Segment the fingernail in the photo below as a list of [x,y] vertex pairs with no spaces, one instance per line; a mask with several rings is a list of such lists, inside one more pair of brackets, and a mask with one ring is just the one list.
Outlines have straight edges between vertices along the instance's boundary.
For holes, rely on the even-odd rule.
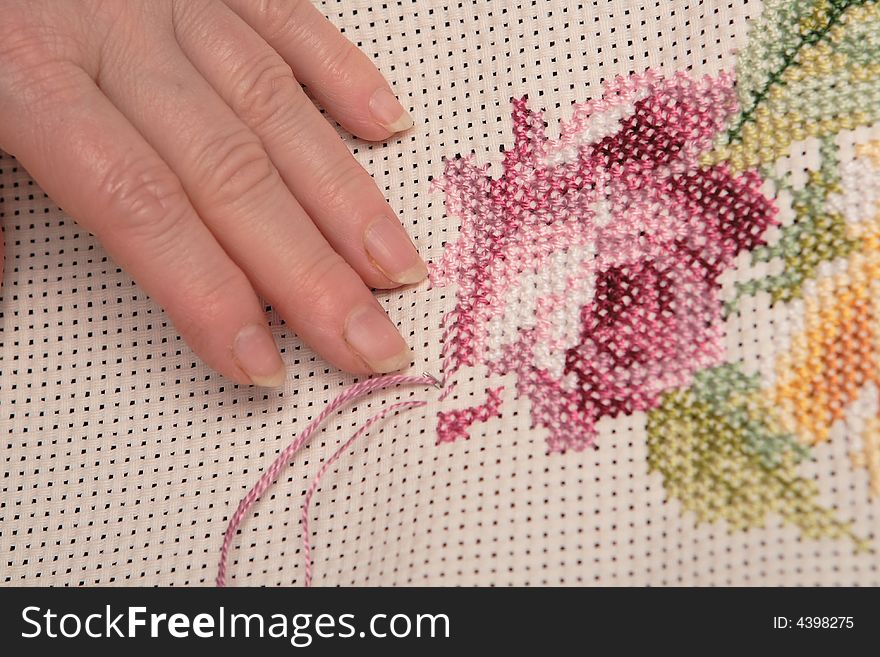
[[369,107],[374,119],[381,125],[394,134],[413,127],[414,121],[392,92],[384,88],[380,88],[374,92],[369,102]]
[[381,217],[370,224],[364,234],[364,248],[373,262],[390,280],[400,284],[410,284],[417,283],[425,279],[428,273],[427,268],[412,242],[399,222],[389,217]]
[[347,320],[344,330],[344,338],[352,350],[366,362],[368,366],[378,373],[393,372],[407,367],[410,363],[410,352],[409,348],[396,328],[382,311],[370,303],[353,310]]
[[282,385],[286,378],[286,370],[273,337],[268,328],[261,325],[254,324],[246,326],[240,330],[233,343],[233,356],[237,364],[248,376],[254,385],[266,387],[276,387]]

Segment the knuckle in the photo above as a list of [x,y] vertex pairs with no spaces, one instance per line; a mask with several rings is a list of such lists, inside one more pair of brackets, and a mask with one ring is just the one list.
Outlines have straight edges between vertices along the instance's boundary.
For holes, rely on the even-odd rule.
[[228,314],[230,299],[238,298],[229,291],[239,289],[246,283],[243,275],[234,268],[229,268],[217,272],[213,271],[209,274],[203,274],[186,281],[185,291],[186,297],[176,308],[175,324],[182,334],[187,335],[187,341],[197,352],[212,342],[218,325],[220,325]]
[[[42,60],[19,66],[13,71],[0,71],[0,110],[10,107],[25,108],[33,117],[57,116],[59,108],[66,107],[80,99],[85,94],[79,69],[67,63],[50,60]],[[31,125],[39,132],[41,121],[34,121]]]
[[25,79],[33,77],[33,72],[42,69],[47,64],[63,62],[86,66],[100,38],[95,27],[84,28],[90,22],[70,3],[41,3],[24,0],[0,1],[0,73],[18,73]]
[[328,249],[318,249],[313,256],[301,262],[291,270],[292,282],[291,289],[296,289],[295,309],[299,309],[299,316],[311,325],[327,325],[338,321],[340,315],[338,311],[339,295],[332,292],[351,285],[351,280],[354,275],[348,264],[334,251]]
[[187,215],[188,200],[179,180],[161,163],[149,158],[137,158],[111,164],[99,184],[98,190],[110,210],[110,216],[124,218],[120,223],[111,227],[125,230],[130,238],[147,240],[172,239],[177,227]]
[[72,83],[76,77],[77,67],[70,63],[71,57],[67,57],[63,47],[49,43],[53,38],[35,31],[28,25],[16,26],[14,21],[0,30],[0,93],[7,98],[14,97],[23,105],[38,110],[50,108],[61,99],[59,97],[76,86]]
[[339,43],[333,47],[332,51],[327,54],[326,62],[327,73],[332,79],[343,81],[349,80],[352,76],[352,71],[357,71],[359,68],[360,60],[363,54],[353,43],[344,38],[339,40]]
[[238,114],[247,124],[258,127],[270,122],[282,112],[293,114],[298,111],[302,93],[290,67],[275,52],[271,52],[249,66],[237,85],[236,96],[234,102]]
[[278,174],[268,155],[259,140],[247,130],[236,130],[230,133],[220,135],[210,140],[205,144],[197,161],[198,170],[202,172],[199,188],[206,195],[209,203],[224,206],[234,205],[243,198],[251,197],[267,190],[277,182]]
[[357,161],[350,157],[345,157],[341,161],[331,162],[319,173],[315,188],[318,199],[318,203],[332,213],[334,211],[340,212],[351,207],[351,199],[368,197],[372,183],[370,178]]
[[18,63],[44,60],[48,58],[61,59],[72,57],[79,52],[76,29],[54,16],[45,15],[45,9],[38,7],[5,7],[0,3],[3,19],[0,23],[0,61]]

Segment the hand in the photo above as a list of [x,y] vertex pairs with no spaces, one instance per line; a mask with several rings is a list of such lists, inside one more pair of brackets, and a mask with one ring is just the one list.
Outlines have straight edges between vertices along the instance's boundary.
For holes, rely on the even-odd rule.
[[109,252],[168,313],[184,338],[209,365],[237,382],[273,386],[284,382],[284,368],[257,294],[269,301],[303,340],[338,367],[356,373],[393,371],[409,365],[409,349],[369,290],[420,282],[427,269],[382,194],[300,87],[300,81],[346,129],[367,140],[383,140],[413,123],[370,60],[346,39],[306,0],[0,0],[0,148],[14,155],[52,198],[102,242]]

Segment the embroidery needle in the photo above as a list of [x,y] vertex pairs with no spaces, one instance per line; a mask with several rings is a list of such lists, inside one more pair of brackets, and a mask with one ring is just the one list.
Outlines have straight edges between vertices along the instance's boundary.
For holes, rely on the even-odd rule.
[[434,387],[438,389],[443,389],[444,386],[442,381],[438,377],[427,371],[423,371],[423,376],[424,376],[430,379],[434,382]]

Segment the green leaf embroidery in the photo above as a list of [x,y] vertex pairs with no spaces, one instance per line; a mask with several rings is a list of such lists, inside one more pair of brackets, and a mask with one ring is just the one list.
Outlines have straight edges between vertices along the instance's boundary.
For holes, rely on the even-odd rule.
[[704,158],[706,165],[726,161],[736,171],[770,164],[786,153],[793,142],[812,137],[819,138],[880,120],[880,11],[877,0],[768,0],[761,16],[751,27],[749,44],[737,59],[737,88],[741,109],[728,131],[720,136],[713,151]]
[[821,263],[848,256],[857,245],[857,241],[847,235],[846,220],[840,213],[827,209],[828,195],[839,191],[839,179],[837,150],[833,138],[827,137],[821,142],[820,153],[822,165],[819,171],[811,172],[805,188],[794,190],[786,178],[777,181],[777,188],[790,193],[795,217],[792,223],[781,230],[780,238],[772,244],[752,250],[752,265],[780,258],[783,264],[783,272],[758,279],[736,282],[734,299],[725,304],[725,317],[735,312],[742,298],[762,291],[770,293],[772,303],[800,298],[803,284],[807,281],[816,278]]
[[680,501],[683,507],[695,514],[699,522],[726,521],[731,531],[765,527],[767,514],[776,513],[786,522],[798,527],[805,538],[850,538],[858,549],[868,549],[867,542],[853,533],[850,523],[838,521],[832,510],[822,507],[816,500],[818,493],[816,483],[797,474],[797,465],[810,454],[808,449],[780,430],[757,379],[743,374],[738,365],[727,364],[697,373],[691,387],[665,393],[659,406],[648,414],[648,468],[662,475],[667,493]]

